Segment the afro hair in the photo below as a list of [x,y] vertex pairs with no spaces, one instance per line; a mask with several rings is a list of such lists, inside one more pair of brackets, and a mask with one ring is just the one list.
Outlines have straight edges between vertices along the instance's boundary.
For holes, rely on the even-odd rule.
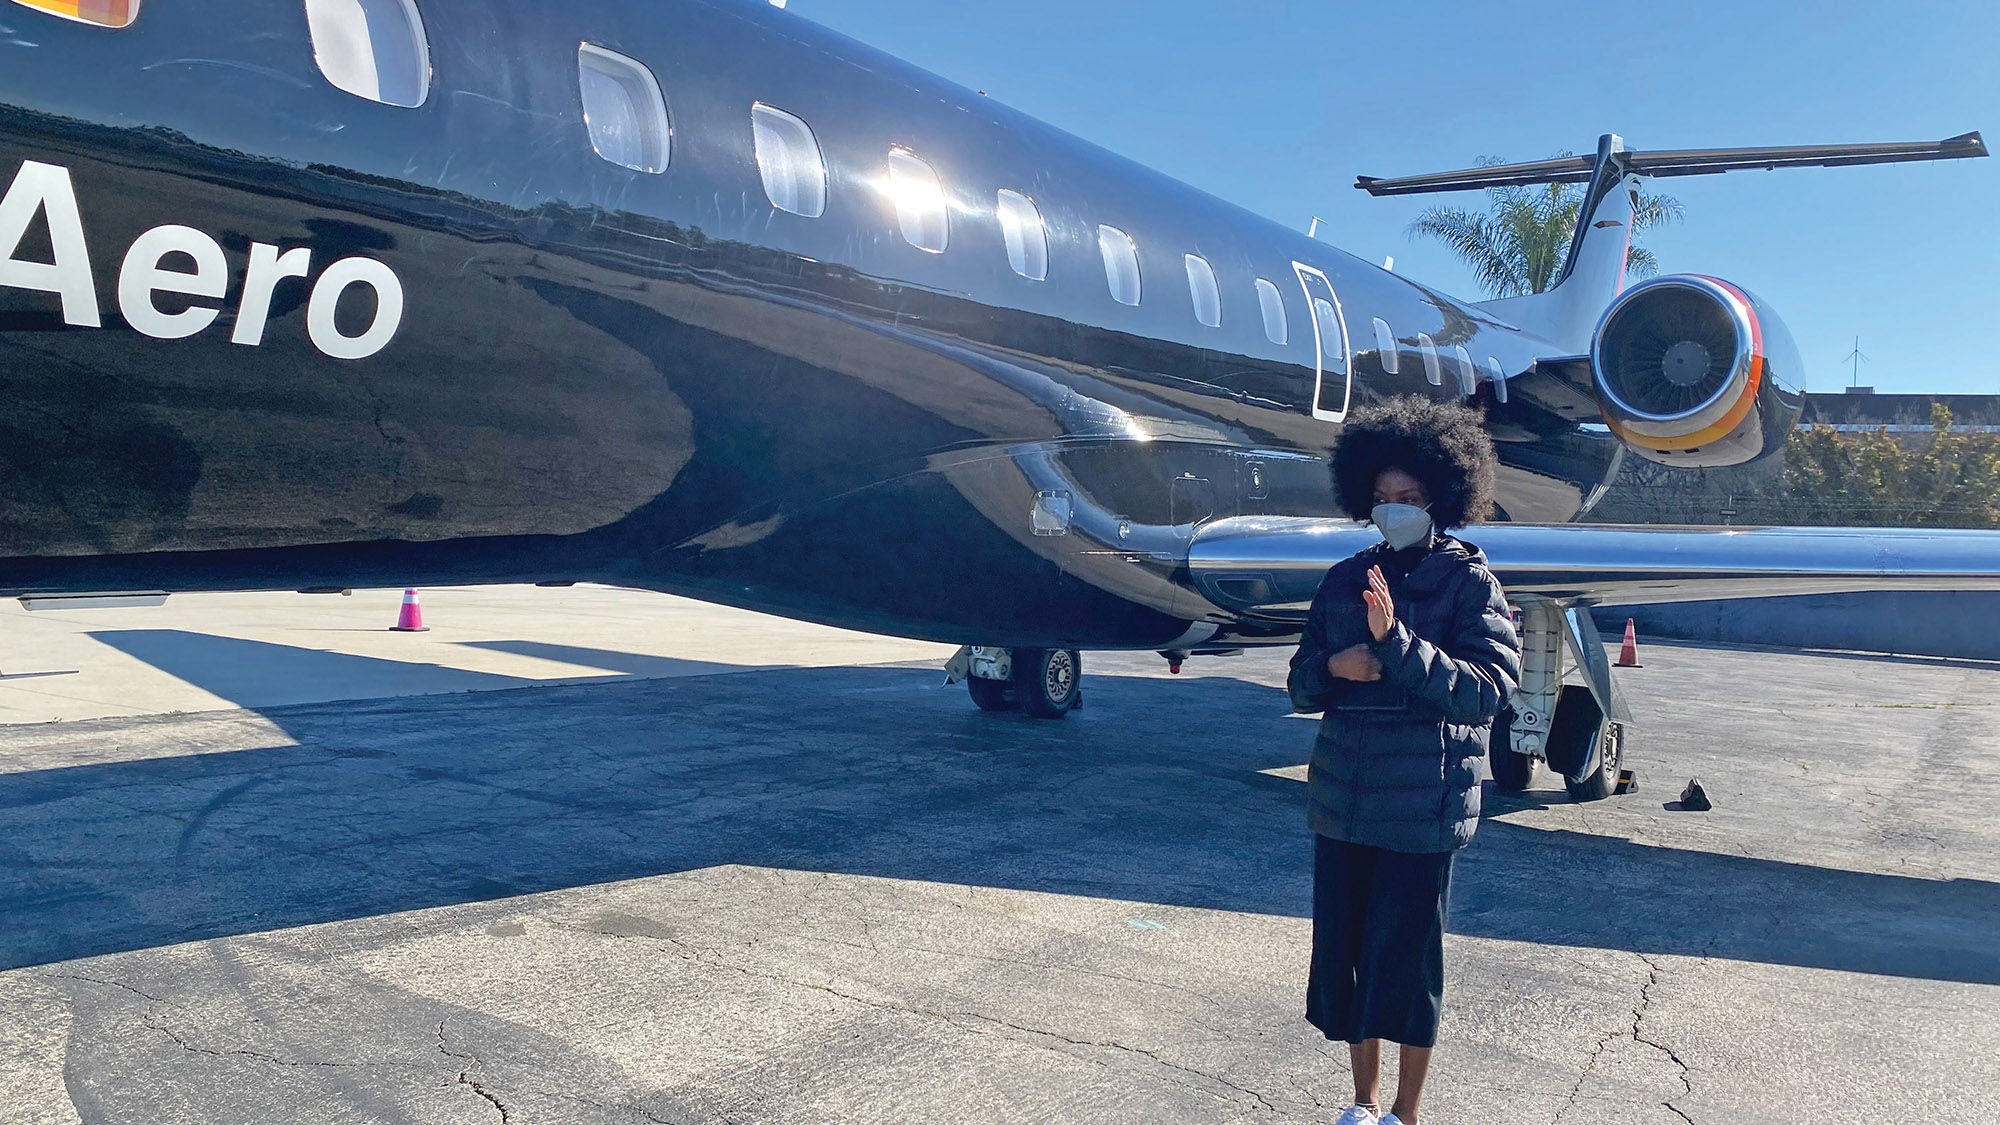
[[1492,515],[1495,480],[1495,452],[1479,412],[1461,405],[1402,395],[1355,411],[1341,428],[1332,456],[1331,471],[1337,505],[1355,520],[1368,520],[1373,507],[1376,477],[1385,469],[1400,468],[1421,483],[1430,500],[1429,511],[1437,528],[1461,527]]

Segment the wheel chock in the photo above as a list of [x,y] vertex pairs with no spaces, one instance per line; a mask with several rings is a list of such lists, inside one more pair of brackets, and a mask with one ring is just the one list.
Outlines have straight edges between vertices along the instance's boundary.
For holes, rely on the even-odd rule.
[[1679,804],[1684,811],[1710,811],[1713,807],[1712,803],[1698,779],[1691,779],[1680,796]]
[[1619,771],[1619,777],[1614,787],[1613,795],[1626,795],[1637,791],[1639,787],[1634,771],[1627,769]]

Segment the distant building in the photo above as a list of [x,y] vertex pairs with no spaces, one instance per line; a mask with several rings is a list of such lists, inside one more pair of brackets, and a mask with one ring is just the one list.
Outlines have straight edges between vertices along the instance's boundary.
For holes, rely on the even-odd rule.
[[1932,404],[1946,405],[1952,416],[1951,432],[2000,432],[2000,394],[1876,394],[1871,387],[1856,387],[1842,393],[1807,393],[1800,421],[1801,427],[1826,426],[1836,431],[1851,432],[1886,430],[1892,433],[1930,433]]

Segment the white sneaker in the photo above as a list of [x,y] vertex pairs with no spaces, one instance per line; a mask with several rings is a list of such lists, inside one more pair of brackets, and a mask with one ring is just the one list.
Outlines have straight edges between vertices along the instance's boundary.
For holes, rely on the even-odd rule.
[[1378,1119],[1378,1125],[1405,1125],[1401,1120],[1393,1111],[1384,1115]]
[[1375,1113],[1364,1106],[1356,1104],[1351,1106],[1336,1120],[1335,1125],[1378,1125],[1378,1119]]

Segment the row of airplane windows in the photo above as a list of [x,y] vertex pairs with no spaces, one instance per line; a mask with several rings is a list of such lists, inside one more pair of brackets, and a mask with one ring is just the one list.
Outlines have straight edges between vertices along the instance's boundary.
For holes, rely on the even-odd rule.
[[[332,86],[382,104],[416,108],[427,99],[431,73],[427,35],[415,0],[303,0],[317,65]],[[662,88],[649,68],[634,59],[588,42],[578,49],[579,84],[586,126],[594,150],[605,160],[647,174],[664,173],[671,158],[672,129]],[[793,113],[759,102],[750,107],[755,156],[766,197],[774,208],[811,219],[823,215],[827,201],[829,177],[811,126]],[[892,147],[886,157],[889,189],[902,238],[918,250],[943,254],[950,242],[950,211],[941,181],[930,164],[908,148]],[[1046,281],[1050,259],[1046,224],[1031,197],[1000,187],[994,207],[1011,271],[1027,280]],[[1135,306],[1142,300],[1143,282],[1136,243],[1124,230],[1100,223],[1096,238],[1109,293],[1118,303]],[[100,26],[125,27],[137,19],[141,0],[16,0],[24,5]],[[1194,318],[1206,327],[1221,327],[1223,299],[1214,268],[1202,255],[1186,253],[1183,260]],[[1289,343],[1288,316],[1280,288],[1259,276],[1252,281],[1266,338],[1278,346]],[[1506,380],[1498,360],[1489,356],[1482,372],[1460,345],[1451,349],[1461,393],[1472,394],[1482,374],[1492,382],[1501,401],[1506,400]],[[1401,349],[1388,323],[1375,316],[1373,326],[1380,362],[1387,374],[1398,374]],[[1429,384],[1443,386],[1441,351],[1427,334],[1416,340]],[[1322,337],[1337,340],[1345,336],[1336,311],[1322,298],[1311,299]]]
[[[430,73],[427,39],[415,0],[304,0],[317,63],[329,82],[342,90],[386,104],[415,107],[427,98]],[[672,156],[672,129],[664,94],[655,74],[642,62],[594,44],[582,43],[578,52],[579,85],[586,126],[594,151],[609,162],[650,174],[665,173]],[[755,157],[766,198],[777,209],[808,218],[821,217],[827,205],[829,175],[812,127],[794,113],[760,102],[751,106]],[[943,185],[931,164],[906,147],[892,147],[886,155],[887,183],[900,231],[907,244],[928,253],[944,253],[951,239],[951,216]],[[1011,270],[1025,280],[1046,281],[1050,266],[1047,226],[1031,197],[1004,187],[996,192],[994,208]],[[1126,306],[1140,305],[1144,287],[1136,242],[1124,230],[1104,223],[1097,228],[1098,248],[1110,297]],[[1222,297],[1214,267],[1200,254],[1183,255],[1193,315],[1204,326],[1221,327]],[[1255,278],[1254,287],[1266,337],[1275,345],[1289,343],[1289,324],[1281,290],[1269,279]]]
[[[597,153],[610,161],[650,173],[664,170],[667,129],[664,105],[643,64],[620,58],[628,77],[584,90],[585,115]],[[815,219],[825,212],[828,179],[823,158],[810,125],[790,112],[759,102],[751,106],[754,152],[765,194],[773,208]],[[944,254],[951,240],[951,211],[940,177],[926,159],[898,145],[887,152],[888,190],[902,237],[912,247],[929,253]],[[1022,192],[1002,187],[996,191],[994,207],[1010,270],[1029,281],[1046,281],[1051,267],[1047,226],[1035,202]],[[1136,242],[1121,228],[1101,223],[1097,228],[1097,244],[1109,295],[1129,307],[1141,304],[1144,287]],[[1186,253],[1183,260],[1194,319],[1209,327],[1221,327],[1223,302],[1215,270],[1201,254]],[[1272,343],[1287,344],[1290,329],[1281,293],[1273,281],[1254,279],[1265,334]],[[593,54],[585,70],[603,64],[605,52],[586,47]]]

